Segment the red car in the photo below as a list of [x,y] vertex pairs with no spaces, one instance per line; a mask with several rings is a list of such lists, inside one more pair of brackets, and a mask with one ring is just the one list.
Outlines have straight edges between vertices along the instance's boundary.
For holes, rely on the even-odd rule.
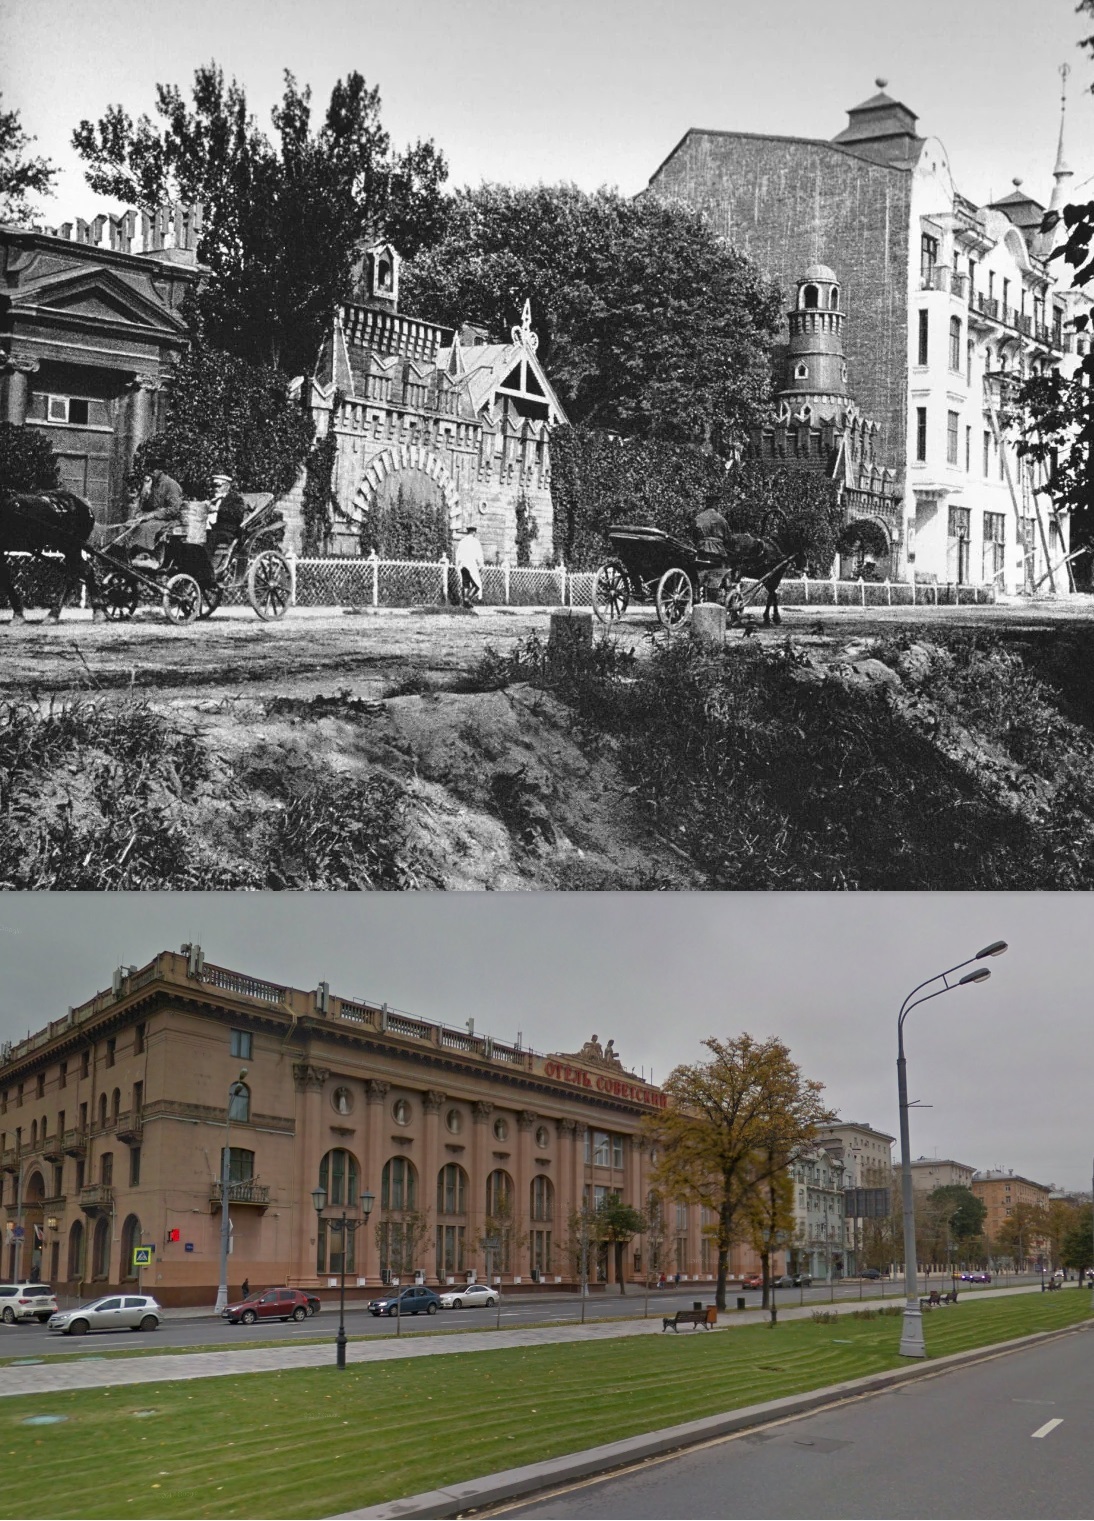
[[261,1319],[266,1320],[270,1319],[303,1321],[309,1315],[309,1296],[301,1290],[287,1288],[271,1288],[262,1292],[249,1295],[246,1299],[227,1306],[222,1313],[223,1318],[232,1323],[252,1324]]
[[742,1281],[742,1287],[748,1289],[759,1289],[763,1287],[763,1275],[760,1273],[755,1273],[745,1277]]

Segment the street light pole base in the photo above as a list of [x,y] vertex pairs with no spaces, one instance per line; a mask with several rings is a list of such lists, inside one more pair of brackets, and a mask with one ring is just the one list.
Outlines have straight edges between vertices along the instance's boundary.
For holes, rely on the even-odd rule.
[[922,1321],[922,1311],[919,1305],[906,1304],[903,1315],[902,1334],[899,1350],[900,1356],[923,1359],[927,1356]]
[[347,1338],[345,1332],[340,1328],[339,1332],[336,1338],[336,1367],[340,1369],[345,1369],[346,1365],[346,1352]]

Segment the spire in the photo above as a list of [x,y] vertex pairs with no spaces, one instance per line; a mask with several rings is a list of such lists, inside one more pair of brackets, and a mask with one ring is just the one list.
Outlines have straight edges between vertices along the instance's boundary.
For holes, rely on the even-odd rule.
[[1053,172],[1054,184],[1046,215],[1056,214],[1052,230],[1037,234],[1033,244],[1033,252],[1043,259],[1047,258],[1057,242],[1060,229],[1060,215],[1068,199],[1069,192],[1065,183],[1073,177],[1073,172],[1067,164],[1065,156],[1064,135],[1066,112],[1066,82],[1071,69],[1065,61],[1059,68],[1061,79],[1061,112],[1057,156]]

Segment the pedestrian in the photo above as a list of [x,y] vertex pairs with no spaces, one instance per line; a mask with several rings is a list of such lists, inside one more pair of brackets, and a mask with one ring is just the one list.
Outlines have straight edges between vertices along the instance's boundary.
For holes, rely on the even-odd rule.
[[242,1285],[242,1296],[245,1300],[249,1296],[250,1290],[248,1278],[245,1277]]
[[678,1286],[680,1282],[680,1273],[676,1271],[674,1281],[676,1286]]
[[666,1286],[666,1278],[664,1272],[661,1272],[659,1278],[657,1287],[663,1290]]
[[461,606],[468,607],[476,600],[481,600],[483,587],[482,580],[484,565],[483,550],[474,525],[470,525],[456,548],[454,563],[460,578],[460,588]]

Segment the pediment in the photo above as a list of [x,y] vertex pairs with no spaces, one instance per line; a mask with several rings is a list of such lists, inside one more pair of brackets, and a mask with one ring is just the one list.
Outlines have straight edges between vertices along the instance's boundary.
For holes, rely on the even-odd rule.
[[154,297],[108,268],[98,267],[74,272],[60,273],[24,284],[11,293],[11,305],[14,310],[31,305],[40,311],[114,325],[165,328],[180,334],[185,333],[185,326],[178,316]]

